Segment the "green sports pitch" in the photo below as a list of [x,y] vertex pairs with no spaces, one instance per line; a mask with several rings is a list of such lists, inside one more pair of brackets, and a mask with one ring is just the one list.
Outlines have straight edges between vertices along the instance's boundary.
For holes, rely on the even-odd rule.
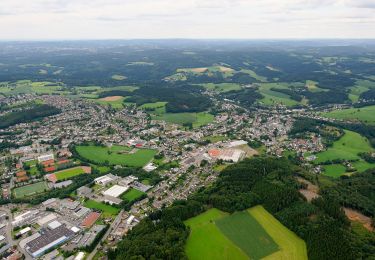
[[185,224],[190,227],[191,231],[185,248],[188,258],[192,260],[197,259],[264,259],[307,259],[307,251],[305,242],[292,232],[285,227],[261,206],[256,206],[246,211],[234,213],[230,215],[217,209],[211,209],[195,217],[185,221]]
[[20,187],[13,189],[13,194],[15,198],[21,198],[29,196],[32,196],[37,194],[42,193],[49,189],[46,183],[47,182],[38,182],[32,184]]

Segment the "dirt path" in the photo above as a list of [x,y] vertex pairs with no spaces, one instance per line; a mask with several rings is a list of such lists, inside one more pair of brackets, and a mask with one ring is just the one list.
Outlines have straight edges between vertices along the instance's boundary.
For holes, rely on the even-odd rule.
[[358,211],[356,210],[344,207],[343,209],[345,213],[349,220],[359,222],[363,225],[363,227],[372,232],[374,231],[374,226],[373,228],[371,218],[364,215]]
[[305,189],[300,189],[299,191],[307,200],[307,201],[311,202],[311,200],[320,196],[318,193],[319,192],[319,188],[318,186],[313,184],[309,181],[300,177],[297,177],[297,181],[301,183],[303,183],[307,185],[307,188]]

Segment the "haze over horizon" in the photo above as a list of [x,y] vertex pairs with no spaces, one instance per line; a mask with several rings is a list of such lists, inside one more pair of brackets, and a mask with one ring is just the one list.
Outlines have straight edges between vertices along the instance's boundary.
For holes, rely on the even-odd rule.
[[153,39],[176,38],[215,39],[274,39],[281,38],[285,39],[344,38],[375,38],[375,2],[370,0],[318,0],[314,1],[302,0],[289,0],[281,1],[273,0],[257,1],[235,0],[203,0],[199,1],[145,0],[130,1],[110,0],[37,0],[33,1],[19,0],[2,0],[0,4],[0,40],[54,40],[67,39],[71,40],[100,39]]

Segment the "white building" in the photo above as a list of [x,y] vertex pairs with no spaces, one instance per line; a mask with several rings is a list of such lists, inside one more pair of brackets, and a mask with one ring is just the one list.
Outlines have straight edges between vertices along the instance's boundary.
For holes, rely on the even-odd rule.
[[54,160],[54,155],[52,154],[44,154],[46,155],[42,155],[38,157],[38,161],[39,163],[50,160]]
[[125,186],[115,185],[103,192],[103,195],[107,196],[106,195],[114,197],[118,197],[129,189],[129,187]]

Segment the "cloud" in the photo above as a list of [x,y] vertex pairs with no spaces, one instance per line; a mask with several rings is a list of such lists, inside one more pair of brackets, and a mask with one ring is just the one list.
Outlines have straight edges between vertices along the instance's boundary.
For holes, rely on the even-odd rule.
[[375,33],[371,26],[375,28],[374,13],[375,4],[373,0],[220,0],[83,0],[0,0],[0,39],[33,38],[149,38],[261,38],[348,37],[360,37],[375,38]]

